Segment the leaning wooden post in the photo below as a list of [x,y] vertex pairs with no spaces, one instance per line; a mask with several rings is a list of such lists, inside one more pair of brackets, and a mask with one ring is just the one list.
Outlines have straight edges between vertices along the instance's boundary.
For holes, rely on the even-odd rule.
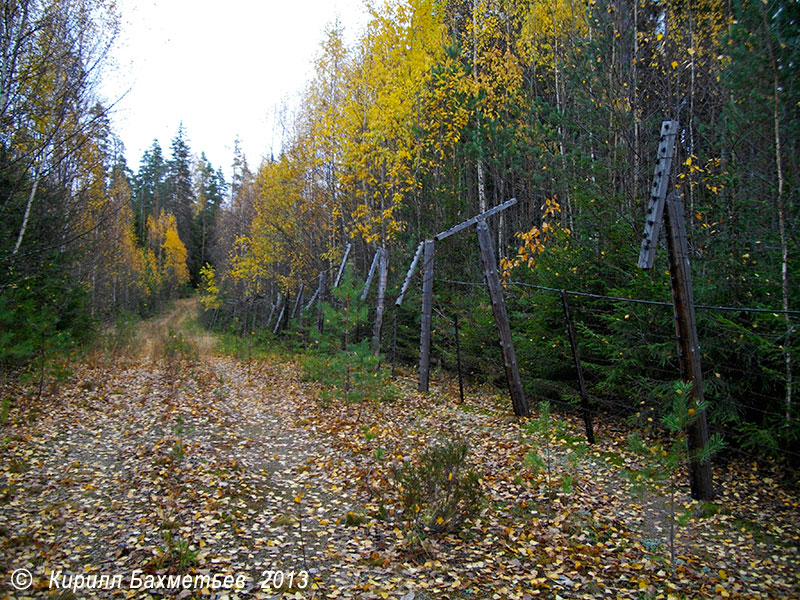
[[638,264],[639,268],[650,269],[653,265],[664,209],[664,204],[668,189],[668,185],[674,152],[675,142],[679,127],[677,121],[667,120],[662,123],[661,136],[657,154],[657,161],[651,188],[651,195],[648,207],[645,226]]
[[350,252],[352,244],[348,243],[345,250],[338,272],[332,288],[336,288],[338,287],[345,269],[346,262]]
[[281,328],[286,312],[286,308],[290,300],[288,294],[284,299],[273,329],[273,335],[277,334]]
[[[652,268],[662,217],[666,225],[669,266],[673,297],[673,308],[680,366],[683,380],[692,384],[692,394],[696,402],[703,403],[703,388],[691,277],[683,215],[683,205],[679,191],[674,191],[667,196],[675,143],[679,128],[678,121],[667,120],[662,123],[661,135],[645,229],[638,265],[642,269]],[[691,494],[695,499],[708,500],[714,497],[711,467],[707,460],[701,461],[695,457],[690,460],[689,471]],[[687,429],[687,444],[690,454],[696,455],[708,446],[708,426],[705,411],[700,411],[696,419]]]
[[398,307],[402,304],[405,294],[406,293],[416,269],[418,263],[422,254],[424,245],[424,241],[419,243],[413,259],[406,276],[400,293],[395,302],[395,306]]
[[429,387],[432,313],[433,301],[434,251],[434,242],[430,239],[425,239],[423,247],[423,278],[420,353],[418,391],[427,392]]
[[481,218],[477,220],[476,227],[484,269],[484,273],[492,304],[493,311],[500,339],[506,374],[515,415],[520,416],[526,416],[530,413],[522,384],[508,317],[502,291],[502,287],[497,270],[495,255],[488,228],[485,219]]
[[385,308],[385,294],[388,276],[388,252],[385,247],[380,249],[378,285],[377,294],[376,314],[373,335],[373,350],[375,358],[379,355],[380,351],[381,332]]
[[280,306],[282,299],[282,295],[279,293],[275,301],[272,306],[269,316],[265,324],[265,328],[269,328],[271,322],[275,312],[276,308]]
[[380,259],[382,251],[382,248],[379,248],[375,253],[373,260],[371,264],[365,284],[360,299],[362,301],[366,300],[369,291],[376,267]]
[[565,289],[560,292],[567,330],[577,374],[581,404],[582,415],[586,431],[587,441],[591,444],[595,444],[591,411],[589,405],[586,391],[577,339]]
[[303,309],[303,311],[308,311],[312,307],[314,303],[317,299],[320,293],[320,289],[322,280],[322,273],[320,273],[318,285],[314,293],[306,305]]
[[[699,340],[697,332],[694,302],[683,214],[683,204],[679,191],[673,191],[666,200],[665,221],[667,228],[667,245],[669,250],[670,274],[673,296],[673,305],[678,346],[679,360],[684,381],[692,384],[692,393],[696,403],[704,404],[703,386]],[[709,461],[690,456],[689,467],[690,485],[693,498],[701,500],[711,500],[714,496],[711,466]],[[702,452],[707,446],[709,438],[706,410],[699,410],[696,419],[687,427],[687,444],[690,454]]]
[[297,294],[294,305],[289,318],[294,319],[297,313],[298,309],[302,303],[303,297],[304,287],[304,283],[301,282]]

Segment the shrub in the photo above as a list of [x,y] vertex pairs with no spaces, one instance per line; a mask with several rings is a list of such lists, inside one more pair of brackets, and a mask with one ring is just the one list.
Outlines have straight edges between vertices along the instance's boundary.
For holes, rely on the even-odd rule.
[[169,328],[164,344],[164,354],[168,361],[195,361],[198,357],[198,352],[196,347],[191,340],[187,338],[180,332],[176,332],[171,328]]
[[394,474],[399,487],[404,521],[421,533],[455,532],[459,530],[466,520],[478,513],[483,496],[478,473],[475,469],[467,467],[468,446],[464,441],[456,440],[424,450],[416,463],[405,464]]

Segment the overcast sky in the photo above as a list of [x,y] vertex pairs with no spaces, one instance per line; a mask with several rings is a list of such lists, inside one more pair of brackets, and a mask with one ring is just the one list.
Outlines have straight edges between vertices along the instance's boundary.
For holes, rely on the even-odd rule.
[[296,105],[299,93],[311,76],[313,59],[318,53],[326,26],[338,18],[345,27],[346,41],[351,45],[366,21],[363,0],[118,0],[123,30],[114,52],[117,69],[105,78],[104,93],[110,101],[129,91],[117,104],[114,115],[115,130],[125,144],[129,166],[136,172],[142,154],[156,137],[168,157],[170,142],[183,121],[193,153],[204,152],[215,167],[221,167],[229,176],[234,139],[238,135],[251,168],[280,147],[281,134],[275,118],[281,103]]

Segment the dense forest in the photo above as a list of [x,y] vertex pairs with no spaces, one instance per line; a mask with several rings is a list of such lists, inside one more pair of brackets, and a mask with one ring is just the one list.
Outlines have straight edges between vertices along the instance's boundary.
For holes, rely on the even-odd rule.
[[[329,26],[298,108],[287,116],[281,154],[251,167],[236,146],[231,180],[190,146],[190,134],[180,125],[166,155],[156,140],[132,172],[97,87],[120,24],[112,3],[92,0],[69,2],[3,1],[0,160],[2,216],[0,220],[0,360],[9,374],[44,354],[59,353],[85,341],[98,324],[125,311],[149,314],[198,285],[215,326],[257,330],[267,315],[241,309],[313,288],[322,271],[332,280],[348,244],[356,278],[363,281],[377,249],[387,250],[389,297],[394,299],[419,241],[513,197],[518,205],[489,221],[507,288],[509,310],[528,394],[566,401],[574,395],[558,297],[541,293],[542,288],[565,289],[595,296],[576,300],[576,318],[592,398],[606,408],[632,415],[642,402],[653,403],[677,376],[670,311],[611,299],[670,300],[664,253],[650,272],[635,267],[661,121],[675,118],[680,124],[673,182],[683,192],[697,303],[727,309],[697,314],[712,421],[751,449],[791,458],[797,454],[796,381],[797,256],[800,96],[797,78],[800,6],[796,1],[626,2],[413,0],[371,4],[369,21],[352,47],[346,47],[340,25]],[[484,291],[476,242],[466,234],[436,246],[436,300],[439,306],[433,352],[444,369],[455,364],[449,316],[461,313],[466,368],[478,379],[495,380],[502,367]],[[418,305],[408,299],[397,311],[397,355],[412,363],[417,359]],[[381,349],[393,344],[384,326]],[[731,309],[772,309],[754,313]]]
[[[280,152],[249,164],[234,131],[231,165],[213,165],[180,122],[167,146],[155,139],[133,166],[114,128],[116,100],[100,93],[124,21],[114,0],[0,0],[0,594],[13,598],[447,598],[795,598],[800,590],[798,359],[800,355],[798,269],[800,166],[800,0],[385,0],[367,2],[369,19],[350,45],[338,21],[324,30],[310,77],[293,107],[283,113]],[[653,231],[653,180],[671,190],[652,269],[638,267],[643,231]],[[675,130],[670,172],[661,172],[664,123]],[[493,210],[452,236],[454,226]],[[512,348],[519,377],[509,376]]]

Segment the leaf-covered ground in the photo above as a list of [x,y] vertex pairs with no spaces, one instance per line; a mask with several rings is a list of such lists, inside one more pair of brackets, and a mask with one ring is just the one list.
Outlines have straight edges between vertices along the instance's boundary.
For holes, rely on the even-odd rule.
[[[316,384],[303,381],[299,367],[288,359],[268,358],[240,360],[211,352],[211,339],[197,334],[186,343],[200,352],[165,352],[167,321],[149,322],[143,351],[129,357],[95,357],[73,367],[73,376],[37,397],[36,385],[4,388],[15,399],[0,436],[0,597],[17,598],[392,598],[412,600],[435,598],[800,598],[800,493],[785,483],[781,472],[736,459],[717,466],[715,477],[721,493],[713,504],[692,502],[681,488],[675,567],[669,566],[667,502],[651,493],[640,503],[628,490],[620,470],[638,459],[626,452],[627,429],[607,418],[597,423],[598,444],[576,465],[567,464],[564,446],[554,445],[553,474],[568,470],[575,480],[571,491],[547,487],[545,473],[533,471],[523,460],[531,446],[504,395],[473,388],[460,406],[452,381],[435,381],[427,395],[417,394],[412,376],[397,377],[401,397],[393,403],[341,403],[320,401]],[[433,443],[461,436],[471,444],[470,462],[481,474],[486,503],[460,533],[425,537],[410,535],[400,518],[393,472]],[[9,585],[13,574],[24,567],[34,576],[31,587],[22,592]],[[192,585],[174,587],[158,575],[191,576]],[[103,575],[122,575],[122,585],[96,586]],[[149,574],[155,589],[135,586]],[[270,571],[284,575],[280,590]],[[228,574],[238,589],[222,584]],[[568,419],[577,435],[580,422]]]

